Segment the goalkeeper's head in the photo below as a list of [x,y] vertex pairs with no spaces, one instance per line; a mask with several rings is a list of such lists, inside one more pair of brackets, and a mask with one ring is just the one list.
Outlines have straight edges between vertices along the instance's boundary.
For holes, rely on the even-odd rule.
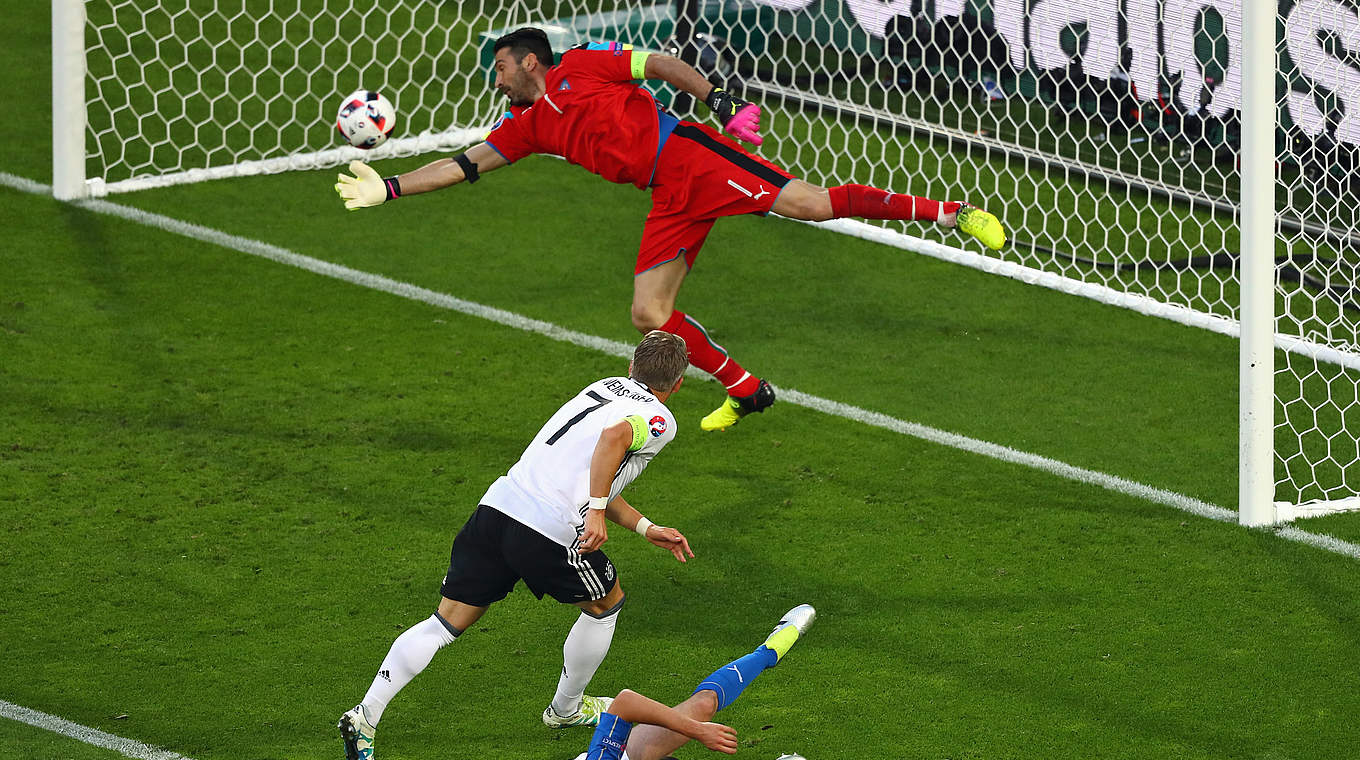
[[662,401],[679,388],[688,364],[688,353],[683,339],[676,335],[659,330],[654,330],[646,334],[635,350],[629,369],[630,376],[649,387]]
[[546,77],[547,69],[554,65],[554,55],[546,33],[539,28],[525,27],[513,31],[497,39],[493,47],[494,59],[495,87],[509,98],[513,106],[531,106],[542,93],[542,83]]

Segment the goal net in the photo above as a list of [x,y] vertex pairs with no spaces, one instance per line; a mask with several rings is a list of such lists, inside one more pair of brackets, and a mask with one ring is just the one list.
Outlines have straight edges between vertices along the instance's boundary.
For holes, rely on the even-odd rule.
[[[1232,0],[677,0],[673,2],[413,0],[358,4],[348,0],[54,0],[54,128],[58,195],[96,195],[219,177],[339,165],[357,156],[373,159],[465,146],[481,138],[505,106],[489,85],[490,40],[519,25],[543,26],[557,50],[582,41],[618,40],[683,56],[713,80],[765,106],[765,156],[814,183],[861,182],[936,197],[980,199],[1003,213],[1014,242],[995,255],[902,223],[834,222],[834,228],[981,269],[1230,335],[1240,331],[1239,197],[1241,178],[1243,3]],[[1360,503],[1360,354],[1356,209],[1360,207],[1360,20],[1354,0],[1280,0],[1277,9],[1275,248],[1274,498],[1284,518]],[[398,136],[372,153],[341,146],[333,122],[339,97],[361,87],[383,91],[399,109]],[[693,113],[691,101],[663,88],[660,94],[682,117]]]

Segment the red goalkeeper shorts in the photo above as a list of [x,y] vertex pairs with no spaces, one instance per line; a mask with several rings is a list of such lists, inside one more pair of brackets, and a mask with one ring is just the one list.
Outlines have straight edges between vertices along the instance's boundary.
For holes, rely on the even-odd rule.
[[773,164],[751,154],[710,127],[681,121],[669,135],[659,155],[651,185],[653,205],[645,223],[634,274],[641,273],[682,256],[691,268],[715,220],[724,216],[768,213],[792,176]]

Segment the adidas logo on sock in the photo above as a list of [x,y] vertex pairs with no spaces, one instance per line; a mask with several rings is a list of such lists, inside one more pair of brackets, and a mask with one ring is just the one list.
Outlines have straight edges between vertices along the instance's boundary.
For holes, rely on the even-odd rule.
[[378,673],[379,676],[390,683],[391,682],[390,671],[386,670],[380,670]]

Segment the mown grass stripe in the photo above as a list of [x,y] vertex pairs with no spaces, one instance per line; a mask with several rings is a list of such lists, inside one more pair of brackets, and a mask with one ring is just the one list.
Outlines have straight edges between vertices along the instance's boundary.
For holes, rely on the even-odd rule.
[[[77,201],[80,207],[284,264],[343,281],[480,318],[619,357],[630,357],[633,346],[567,329],[557,325],[374,274],[363,272],[289,251],[281,247],[150,212],[102,200]],[[1081,468],[1042,456],[940,430],[787,388],[778,388],[782,401],[1001,461],[1022,465],[1064,478],[1171,507],[1194,515],[1225,522],[1234,522],[1237,513],[1226,508],[1122,478]],[[1355,559],[1360,559],[1360,545],[1328,536],[1313,534],[1291,526],[1273,528],[1274,535]],[[0,184],[34,194],[50,194],[50,187],[0,171]],[[708,377],[691,369],[691,374]]]

